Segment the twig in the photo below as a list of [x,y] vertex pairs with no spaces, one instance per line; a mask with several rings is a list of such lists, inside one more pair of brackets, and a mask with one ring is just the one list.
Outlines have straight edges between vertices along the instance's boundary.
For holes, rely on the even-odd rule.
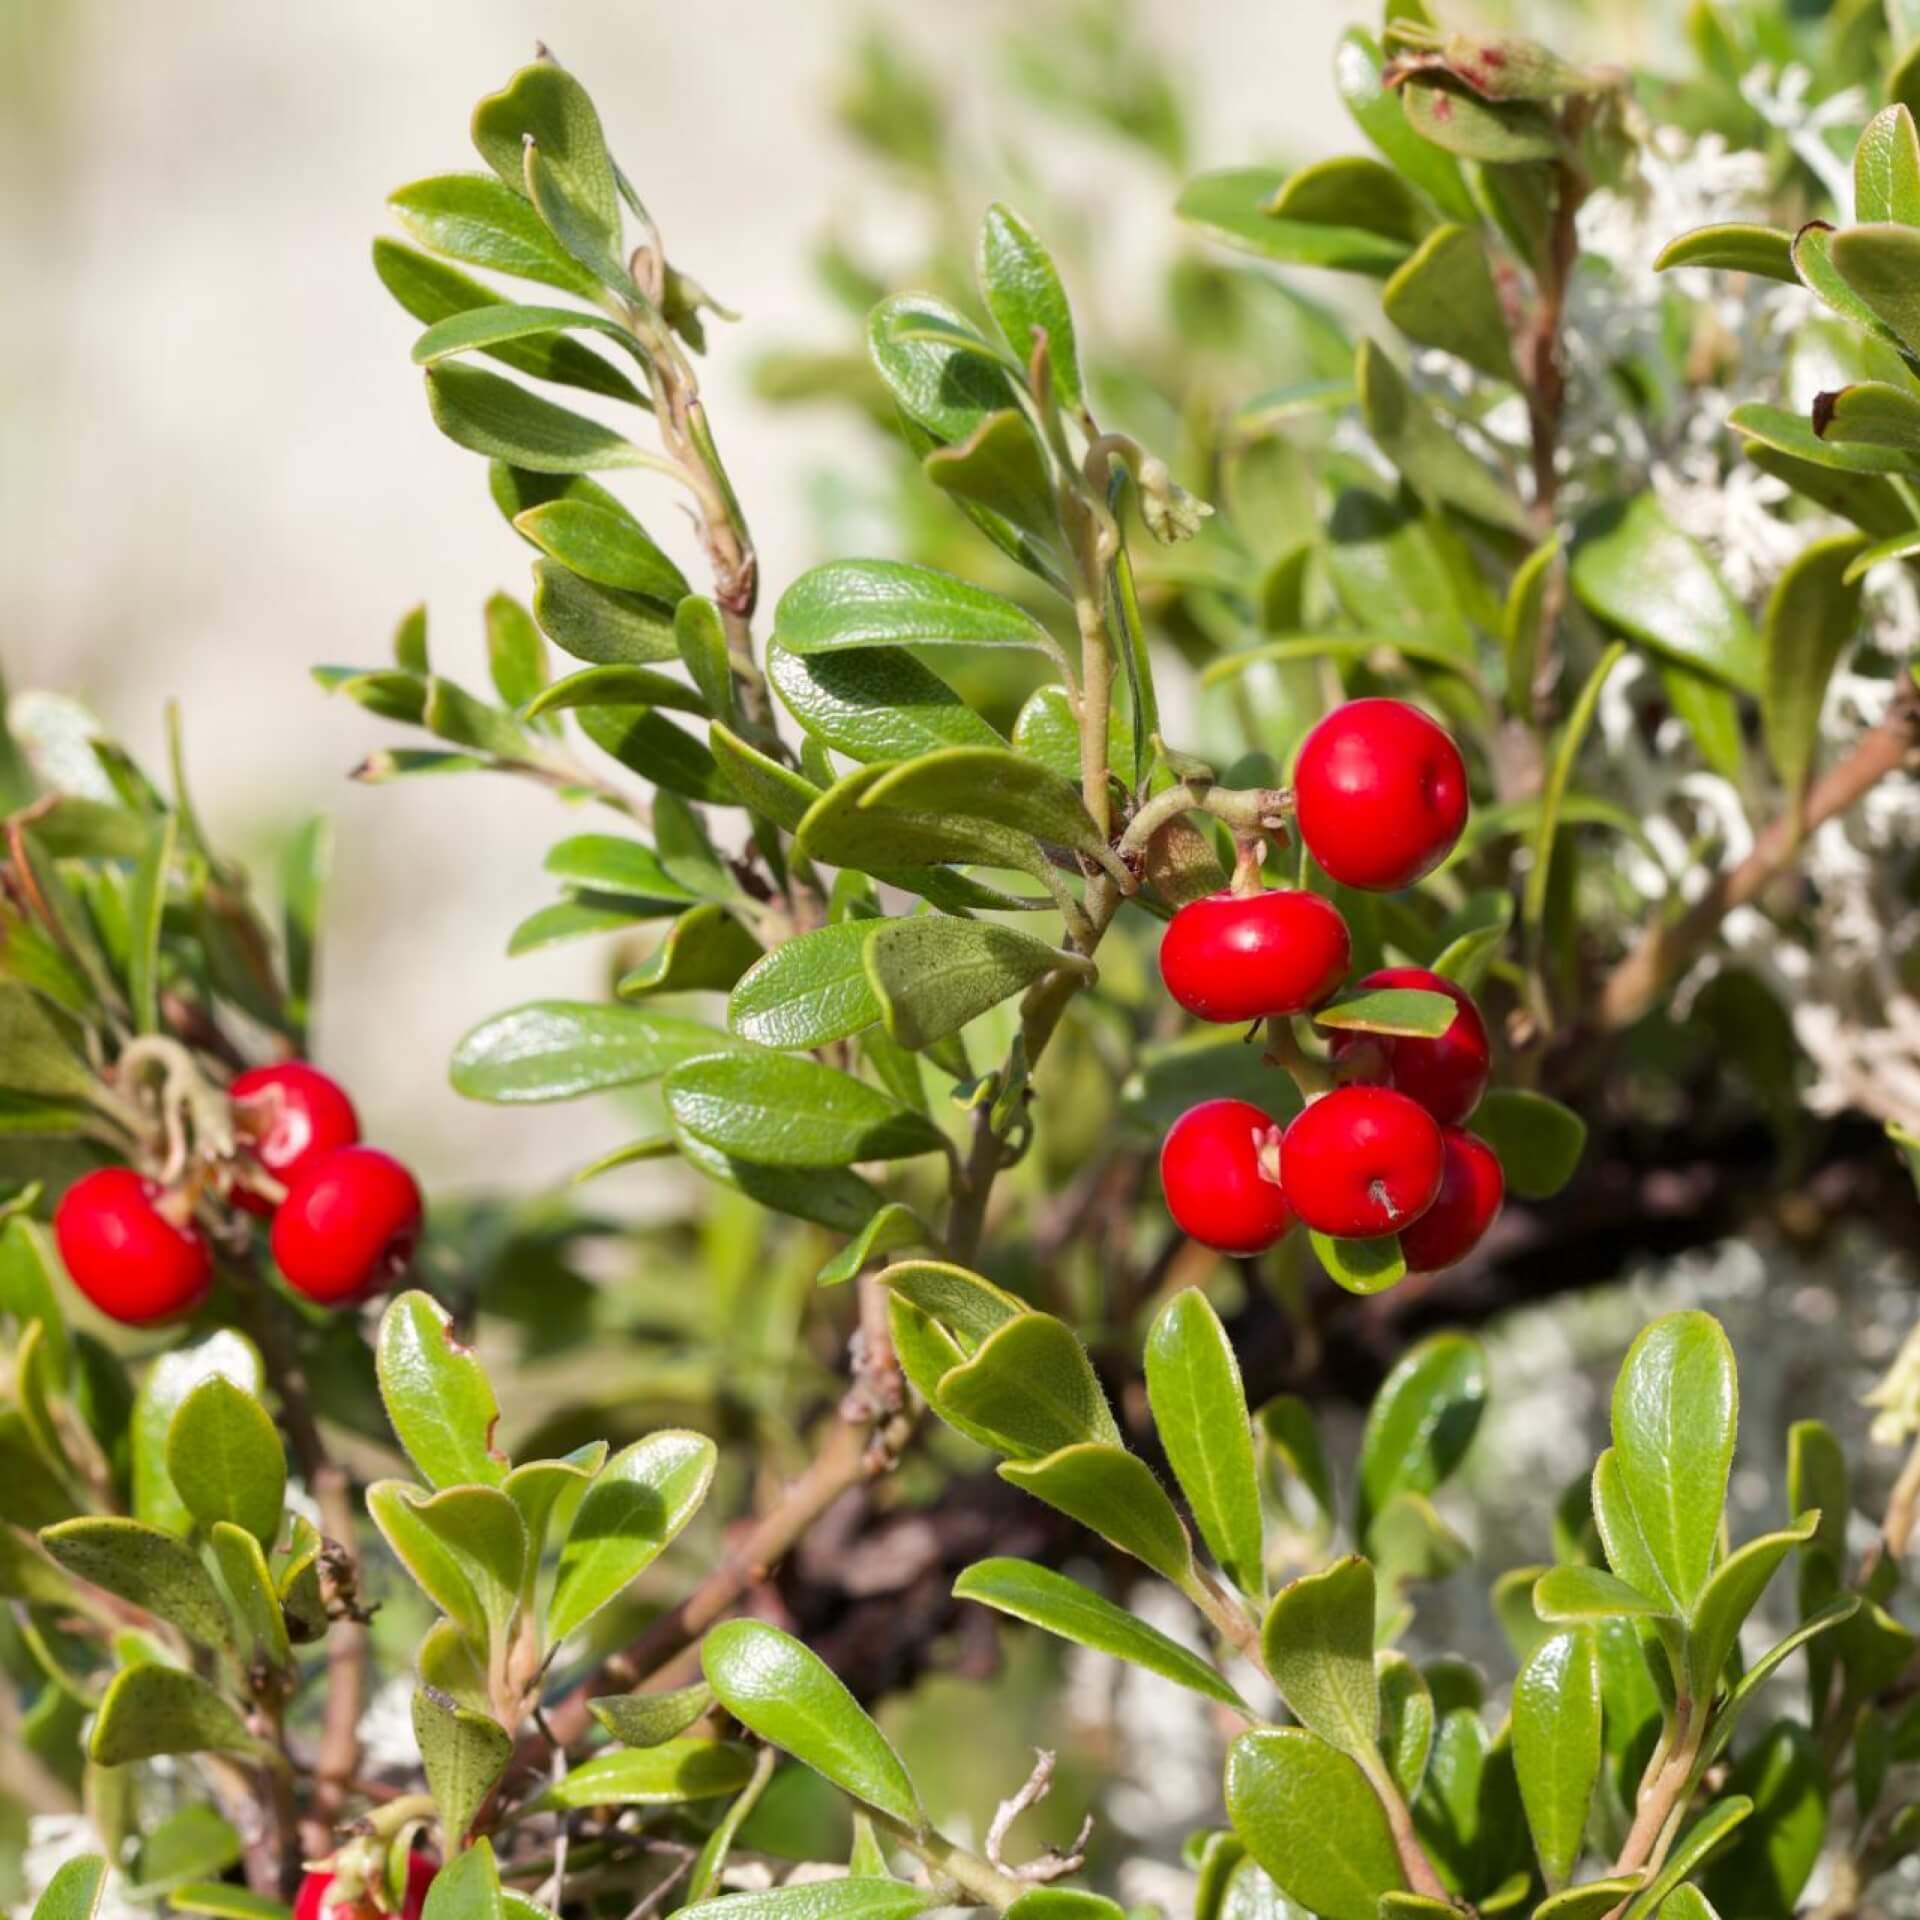
[[1043,1857],[1017,1866],[1007,1862],[1003,1852],[1013,1824],[1027,1811],[1042,1802],[1049,1794],[1057,1757],[1052,1750],[1036,1749],[1036,1763],[1026,1782],[1012,1795],[1000,1802],[989,1827],[984,1846],[985,1858],[994,1869],[1026,1884],[1045,1884],[1080,1871],[1084,1867],[1086,1850],[1094,1829],[1094,1816],[1088,1813],[1073,1844],[1064,1852],[1050,1847]]
[[1656,917],[1603,983],[1597,1004],[1597,1021],[1602,1030],[1613,1031],[1632,1025],[1649,1010],[1663,989],[1701,953],[1729,912],[1752,901],[1795,860],[1807,835],[1826,822],[1850,810],[1878,781],[1908,765],[1920,743],[1920,700],[1903,692],[1883,719],[1861,736],[1849,753],[1814,783],[1801,810],[1801,830],[1797,833],[1791,814],[1782,814],[1761,833],[1744,861],[1718,875],[1706,893],[1674,923]]

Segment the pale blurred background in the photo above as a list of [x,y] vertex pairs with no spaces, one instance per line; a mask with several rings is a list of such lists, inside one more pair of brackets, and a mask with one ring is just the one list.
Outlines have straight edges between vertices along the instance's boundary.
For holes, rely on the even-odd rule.
[[[483,465],[437,435],[406,352],[417,326],[390,302],[367,263],[389,188],[420,175],[478,164],[465,139],[468,111],[544,41],[586,81],[675,258],[745,317],[716,331],[705,374],[718,434],[758,537],[770,600],[818,551],[806,480],[830,468],[855,492],[877,464],[876,444],[837,414],[761,406],[747,381],[754,352],[846,332],[816,288],[808,258],[829,220],[879,234],[906,215],[831,123],[831,94],[861,28],[877,18],[913,46],[954,93],[962,134],[994,140],[990,101],[1006,88],[1000,33],[1034,8],[985,0],[935,7],[834,0],[331,0],[304,6],[218,0],[0,0],[0,369],[6,424],[0,464],[0,662],[8,685],[71,691],[156,766],[164,700],[182,699],[199,802],[229,848],[255,854],[304,813],[329,811],[338,831],[336,934],[327,953],[318,1048],[361,1094],[372,1128],[439,1184],[555,1177],[635,1130],[605,1100],[547,1114],[473,1107],[446,1088],[447,1054],[475,1020],[525,997],[600,993],[603,961],[590,942],[507,961],[507,931],[554,893],[539,860],[555,837],[596,824],[537,793],[490,777],[362,790],[344,777],[363,753],[400,732],[312,686],[312,664],[380,662],[399,614],[428,602],[437,665],[483,685],[479,608],[496,586],[525,593],[527,554],[486,501]],[[1378,8],[1357,0],[1139,0],[1140,25],[1191,83],[1195,167],[1325,151],[1348,135],[1328,74],[1334,37]],[[1087,222],[1118,266],[1159,259],[1177,238],[1163,177],[1131,175],[1113,146],[1032,118],[1022,160]],[[672,540],[676,510],[634,491],[654,531]]]

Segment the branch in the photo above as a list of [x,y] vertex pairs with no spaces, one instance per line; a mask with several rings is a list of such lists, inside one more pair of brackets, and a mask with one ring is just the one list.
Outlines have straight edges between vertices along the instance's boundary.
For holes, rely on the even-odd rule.
[[1850,752],[1816,781],[1805,799],[1799,833],[1790,814],[1778,817],[1762,832],[1744,861],[1717,876],[1709,890],[1676,921],[1653,920],[1603,983],[1596,1017],[1602,1030],[1616,1031],[1636,1023],[1652,1006],[1663,990],[1703,951],[1729,912],[1752,901],[1797,859],[1806,837],[1827,821],[1849,811],[1878,781],[1908,765],[1920,743],[1920,699],[1903,689],[1885,718],[1859,738]]

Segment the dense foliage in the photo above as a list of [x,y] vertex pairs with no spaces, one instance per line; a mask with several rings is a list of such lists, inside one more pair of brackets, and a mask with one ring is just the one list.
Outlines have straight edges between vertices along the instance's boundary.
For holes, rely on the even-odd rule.
[[[1414,0],[1341,40],[1334,78],[1368,153],[1185,178],[1163,308],[1105,342],[1067,296],[1100,260],[986,194],[935,89],[882,40],[864,47],[841,116],[928,213],[927,291],[891,291],[843,239],[821,255],[863,336],[760,360],[769,397],[859,410],[896,450],[890,557],[837,556],[768,593],[695,366],[726,310],[677,263],[578,79],[545,54],[475,110],[476,169],[400,187],[373,265],[409,316],[433,425],[482,459],[493,504],[532,553],[532,596],[486,603],[486,694],[450,677],[417,609],[380,665],[318,668],[321,684],[409,731],[357,770],[367,782],[505,774],[574,816],[546,860],[560,897],[503,938],[607,945],[608,995],[505,1009],[460,1043],[451,1086],[485,1102],[620,1098],[636,1135],[564,1193],[430,1207],[307,1052],[329,853],[319,822],[289,844],[271,912],[191,803],[179,735],[162,784],[59,695],[17,695],[0,739],[0,1327],[10,1362],[0,1414],[0,1833],[33,1840],[41,1920],[87,1920],[103,1898],[243,1920],[339,1911],[462,1920],[710,1911],[714,1920],[890,1920],[957,1903],[1043,1920],[1117,1920],[1141,1883],[1113,1820],[1031,1855],[1010,1832],[1053,1788],[1065,1694],[1025,1627],[1196,1700],[1218,1788],[1164,1868],[1199,1920],[1778,1916],[1859,1911],[1920,1848],[1920,1646],[1904,1586],[1920,1495],[1920,1341],[1876,1392],[1875,1458],[1849,1465],[1833,1408],[1747,1441],[1779,1524],[1745,1539],[1728,1518],[1740,1399],[1728,1336],[1698,1309],[1653,1318],[1620,1360],[1606,1449],[1561,1494],[1535,1564],[1482,1567],[1513,1669],[1491,1676],[1434,1641],[1420,1607],[1474,1577],[1458,1478],[1499,1380],[1466,1320],[1618,1273],[1628,1252],[1772,1233],[1831,1250],[1834,1224],[1912,1235],[1920,1130],[1914,641],[1920,638],[1920,23],[1905,8],[1694,5],[1685,73],[1646,77],[1432,21]],[[1103,8],[1011,48],[1021,87],[1171,177],[1187,172],[1184,113],[1157,57]],[[962,1679],[962,1775],[998,1814],[971,1832],[881,1722],[927,1672]],[[701,576],[692,580],[605,477],[631,475],[693,515]],[[1031,1777],[984,1778],[1016,1726],[1047,1742]],[[620,1180],[669,1198],[640,1226],[613,1212]],[[1351,1461],[1328,1444],[1340,1400],[1367,1407]],[[1346,275],[1330,306],[1272,266]]]

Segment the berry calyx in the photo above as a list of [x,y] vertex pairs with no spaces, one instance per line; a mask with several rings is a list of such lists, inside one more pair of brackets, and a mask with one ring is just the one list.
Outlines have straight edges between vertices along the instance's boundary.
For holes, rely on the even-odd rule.
[[[237,1076],[229,1088],[237,1129],[251,1156],[278,1182],[290,1185],[309,1161],[359,1140],[358,1116],[347,1094],[334,1079],[304,1061],[288,1061],[250,1069]],[[261,1216],[272,1214],[273,1203],[240,1180],[230,1195],[238,1207]]]
[[1407,887],[1437,866],[1457,842],[1468,816],[1469,790],[1464,760],[1448,732],[1407,703],[1385,698],[1366,698],[1345,703],[1318,723],[1304,741],[1296,763],[1294,791],[1299,833],[1316,861],[1335,881],[1364,890],[1387,891]]
[[1451,1125],[1443,1129],[1444,1166],[1440,1191],[1430,1208],[1400,1235],[1401,1249],[1410,1271],[1437,1272],[1458,1263],[1480,1242],[1500,1212],[1504,1196],[1504,1175],[1497,1155],[1485,1141]]
[[1351,963],[1351,938],[1339,909],[1322,896],[1302,890],[1278,889],[1240,895],[1221,891],[1182,905],[1165,931],[1160,948],[1160,968],[1168,993],[1189,1012],[1208,1021],[1238,1023],[1305,1012],[1335,991]]
[[[293,1920],[381,1920],[383,1911],[365,1891],[352,1892],[343,1884],[339,1896],[329,1901],[328,1897],[339,1877],[329,1864],[307,1869],[302,1879],[293,1908]],[[398,1920],[420,1920],[429,1889],[438,1871],[437,1865],[425,1854],[417,1851],[409,1855],[405,1896]]]
[[1448,995],[1459,1009],[1449,1026],[1437,1038],[1344,1031],[1334,1037],[1330,1050],[1335,1061],[1359,1069],[1359,1079],[1388,1085],[1416,1100],[1442,1125],[1457,1126],[1474,1111],[1486,1089],[1491,1072],[1491,1050],[1485,1022],[1471,996],[1453,980],[1419,967],[1388,967],[1368,974],[1355,990],[1415,989]]
[[1309,1103],[1286,1130],[1281,1147],[1281,1173],[1288,1205],[1312,1229],[1338,1238],[1369,1239],[1403,1231],[1431,1207],[1442,1181],[1444,1153],[1439,1127],[1423,1107],[1405,1095],[1385,1087],[1351,1086],[1336,1089]]
[[100,1311],[125,1325],[148,1326],[183,1317],[203,1302],[212,1285],[213,1267],[208,1245],[179,1202],[156,1182],[123,1165],[91,1170],[65,1191],[54,1213],[54,1235],[62,1260],[77,1289]]
[[424,1204],[413,1176],[398,1160],[376,1148],[354,1144],[322,1156],[303,1167],[273,1218],[270,1243],[275,1262],[290,1285],[310,1299],[328,1306],[354,1305],[389,1286],[406,1271],[419,1238]]
[[1164,1141],[1159,1165],[1167,1206],[1176,1224],[1194,1240],[1224,1253],[1245,1256],[1261,1253],[1282,1239],[1294,1220],[1280,1182],[1278,1156],[1281,1130],[1264,1110],[1244,1100],[1220,1098],[1201,1103],[1180,1116]]

